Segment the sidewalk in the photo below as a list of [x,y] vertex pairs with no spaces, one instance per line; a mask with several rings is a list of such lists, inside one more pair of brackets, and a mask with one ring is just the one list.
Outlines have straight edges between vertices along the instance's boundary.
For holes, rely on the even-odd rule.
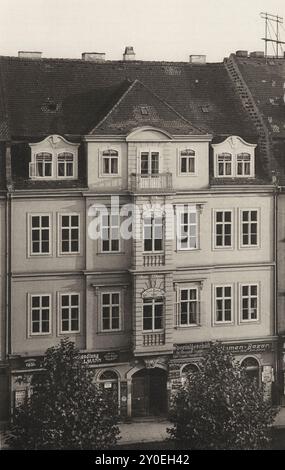
[[274,421],[273,426],[274,428],[279,429],[285,429],[285,407],[280,407],[280,409]]
[[119,425],[121,433],[121,438],[118,443],[120,445],[132,444],[137,443],[156,442],[165,441],[168,436],[165,428],[172,426],[170,422],[166,420],[157,421],[137,420],[133,420],[128,423],[122,423]]

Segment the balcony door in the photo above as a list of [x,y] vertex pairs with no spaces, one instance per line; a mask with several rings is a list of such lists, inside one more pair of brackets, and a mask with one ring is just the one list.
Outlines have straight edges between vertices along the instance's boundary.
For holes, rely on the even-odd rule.
[[143,369],[134,374],[132,378],[132,416],[136,417],[151,416],[163,416],[167,411],[167,392],[166,381],[167,383],[166,371],[159,368],[152,369]]
[[157,152],[142,152],[141,155],[141,165],[140,172],[142,177],[157,176],[159,173],[159,153]]

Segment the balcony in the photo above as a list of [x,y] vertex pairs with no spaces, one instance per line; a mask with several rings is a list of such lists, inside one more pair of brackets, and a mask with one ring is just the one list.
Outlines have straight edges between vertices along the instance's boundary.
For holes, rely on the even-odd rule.
[[144,175],[135,173],[137,174],[131,174],[130,179],[130,188],[132,192],[145,191],[159,191],[163,190],[172,191],[172,173],[164,173]]
[[151,332],[147,333],[143,333],[143,346],[147,347],[152,346],[157,346],[164,345],[165,343],[165,336],[164,332]]
[[157,267],[165,265],[165,255],[163,254],[158,254],[150,253],[148,254],[143,254],[143,266],[146,267]]

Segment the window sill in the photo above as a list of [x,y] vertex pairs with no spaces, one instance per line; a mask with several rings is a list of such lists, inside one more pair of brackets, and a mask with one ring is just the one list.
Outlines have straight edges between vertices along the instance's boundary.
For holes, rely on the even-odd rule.
[[125,255],[126,253],[122,251],[118,252],[116,252],[108,251],[104,252],[101,251],[97,253],[97,256],[112,255],[117,255],[115,256],[121,255]]
[[105,334],[110,335],[110,334],[121,335],[126,334],[126,331],[122,330],[105,330],[103,331],[101,330],[96,333],[96,334],[101,336],[103,335],[107,335]]
[[182,329],[180,330],[187,329],[193,329],[200,328],[203,326],[200,324],[195,324],[191,325],[177,325],[176,324],[175,329],[179,330]]

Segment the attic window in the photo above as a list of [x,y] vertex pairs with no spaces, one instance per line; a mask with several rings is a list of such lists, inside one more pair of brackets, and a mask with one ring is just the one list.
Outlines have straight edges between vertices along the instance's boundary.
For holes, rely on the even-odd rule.
[[200,107],[202,108],[201,109],[203,113],[208,113],[210,110],[210,105],[204,105]]
[[144,106],[140,106],[141,114],[143,115],[147,115],[149,114],[149,110],[148,107]]
[[55,113],[61,110],[61,105],[60,103],[56,103],[53,99],[49,98],[43,103],[43,104],[41,107],[42,111],[46,113]]

